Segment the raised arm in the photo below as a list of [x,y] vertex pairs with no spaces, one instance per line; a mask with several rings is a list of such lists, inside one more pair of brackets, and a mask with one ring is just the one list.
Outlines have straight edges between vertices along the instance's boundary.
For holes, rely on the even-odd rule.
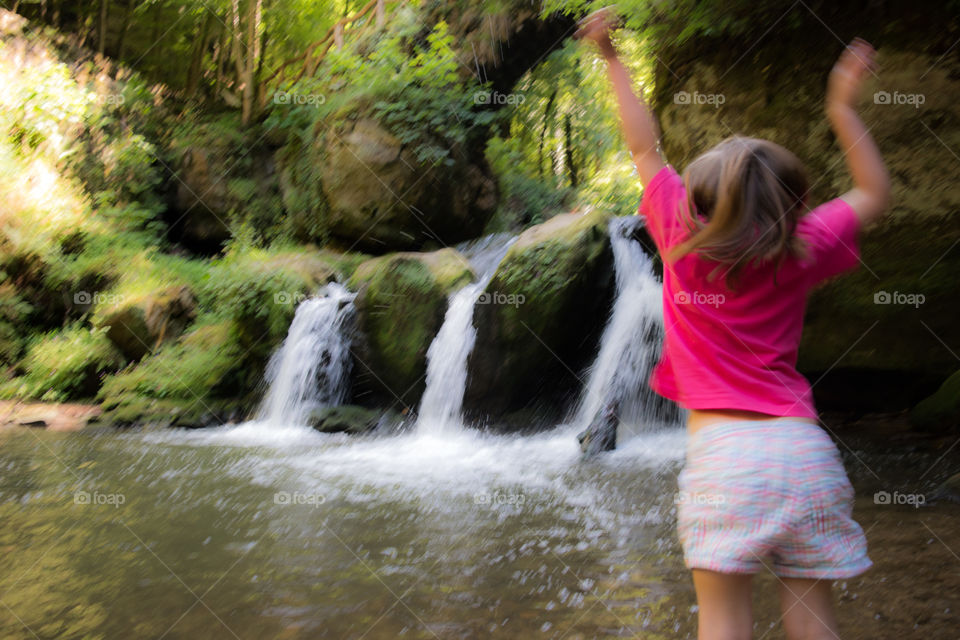
[[872,46],[858,38],[851,43],[837,61],[829,77],[826,108],[828,117],[840,145],[844,152],[847,165],[854,182],[854,188],[841,196],[857,214],[862,223],[866,224],[880,217],[888,207],[890,191],[889,177],[880,153],[870,133],[853,107],[859,95],[864,77],[872,70],[875,52]]
[[627,144],[637,169],[642,184],[646,186],[664,165],[658,151],[658,128],[649,107],[633,93],[629,72],[617,56],[616,50],[610,38],[610,32],[615,19],[610,9],[603,9],[592,14],[583,21],[575,37],[594,41],[608,64],[608,74],[617,98],[622,126]]

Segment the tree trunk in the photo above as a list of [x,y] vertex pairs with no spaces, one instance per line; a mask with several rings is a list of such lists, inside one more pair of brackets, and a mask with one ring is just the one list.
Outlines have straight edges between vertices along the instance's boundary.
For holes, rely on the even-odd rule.
[[160,37],[159,29],[160,29],[162,14],[161,3],[159,2],[154,5],[154,14],[149,42],[154,43],[158,41]]
[[185,92],[187,98],[192,98],[195,94],[199,86],[200,78],[202,71],[203,58],[206,51],[213,14],[207,10],[198,28],[199,29],[191,56],[190,66],[188,72]]
[[97,50],[100,55],[104,55],[107,35],[107,30],[108,8],[109,0],[100,0],[99,25],[99,36]]
[[[256,74],[257,64],[260,57],[260,39],[259,35],[262,19],[262,6],[263,0],[247,0],[245,15],[241,21],[239,0],[233,0],[234,57],[241,96],[241,122],[246,126],[252,121],[254,114],[256,94]],[[244,53],[241,39],[245,34],[247,46]]]
[[543,179],[543,155],[546,135],[553,107],[558,90],[554,89],[549,98],[544,111],[543,121],[543,125],[540,136],[538,148],[538,175],[541,180]]
[[123,16],[116,49],[116,55],[117,59],[122,59],[124,54],[124,50],[126,39],[130,24],[133,10],[132,6],[133,0],[127,0],[124,9]]
[[269,40],[268,32],[265,23],[262,28],[259,51],[259,57],[256,68],[255,75],[257,83],[254,101],[255,116],[260,114],[266,102],[266,95],[265,93],[268,88],[263,80],[264,74],[264,63],[266,56],[266,51]]
[[571,119],[569,114],[565,114],[564,119],[565,145],[565,151],[566,163],[569,174],[570,182],[570,186],[574,188],[578,187],[578,177],[576,167],[574,163],[571,129]]

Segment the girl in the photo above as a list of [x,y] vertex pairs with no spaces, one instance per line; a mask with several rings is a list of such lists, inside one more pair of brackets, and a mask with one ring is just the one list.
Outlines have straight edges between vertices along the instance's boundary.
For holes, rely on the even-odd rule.
[[699,639],[747,639],[752,632],[751,579],[767,562],[779,580],[783,624],[790,640],[838,637],[831,599],[831,580],[859,575],[870,567],[863,531],[852,518],[853,491],[834,443],[819,426],[809,383],[795,368],[806,295],[818,282],[857,266],[858,260],[858,228],[880,216],[888,206],[889,180],[879,152],[854,108],[864,76],[873,65],[874,50],[864,40],[855,40],[841,56],[829,77],[826,110],[856,186],[844,195],[810,210],[807,206],[808,183],[802,164],[792,153],[770,141],[731,137],[692,161],[682,177],[659,157],[657,127],[647,106],[631,91],[631,81],[609,38],[614,16],[604,9],[585,20],[577,36],[593,41],[606,59],[627,142],[645,190],[640,209],[664,263],[664,353],[650,381],[654,390],[688,409],[688,461],[679,478],[678,527],[687,566],[691,568],[698,602]]

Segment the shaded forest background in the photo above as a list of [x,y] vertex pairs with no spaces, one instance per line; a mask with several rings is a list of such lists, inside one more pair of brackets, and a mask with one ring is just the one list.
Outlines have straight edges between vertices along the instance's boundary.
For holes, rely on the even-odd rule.
[[[397,304],[390,312],[415,319],[428,340],[445,296],[464,274],[387,260],[393,280],[360,279],[357,267],[378,256],[434,252],[486,233],[521,231],[570,210],[635,211],[642,193],[623,143],[602,63],[593,51],[569,39],[578,18],[602,3],[561,0],[544,2],[234,0],[66,1],[3,2],[2,99],[0,283],[0,394],[13,399],[97,400],[121,423],[175,415],[184,425],[245,412],[253,403],[266,359],[283,338],[298,300],[332,279],[351,281],[375,298],[378,289],[418,290],[430,305]],[[907,2],[677,2],[619,2],[625,22],[617,46],[663,122],[665,157],[681,168],[699,151],[735,132],[768,137],[793,149],[811,167],[817,198],[833,197],[849,183],[821,110],[826,73],[845,42],[857,34],[873,40],[881,52],[881,70],[872,90],[895,96],[893,105],[866,95],[863,112],[892,168],[896,199],[891,220],[864,236],[864,269],[822,290],[811,302],[800,366],[822,384],[822,399],[858,409],[911,407],[936,390],[959,365],[960,339],[956,325],[960,136],[957,2],[936,3],[919,12]],[[419,375],[426,347],[369,320],[371,344],[399,344],[403,369],[367,345],[368,379],[356,382],[360,402],[415,407],[418,387],[407,395],[374,390],[371,375],[398,389]],[[598,291],[572,326],[596,337],[611,280],[597,276]],[[955,374],[920,422],[956,425]],[[577,384],[553,363],[530,393]],[[875,295],[886,292],[924,295],[923,305],[876,305]],[[584,366],[595,343],[585,338],[569,355],[572,366]],[[548,324],[549,308],[530,308],[522,322]],[[610,271],[609,251],[596,251],[597,274]],[[684,103],[681,94],[715,96],[711,103]],[[895,103],[897,95],[923,96],[923,104]]]

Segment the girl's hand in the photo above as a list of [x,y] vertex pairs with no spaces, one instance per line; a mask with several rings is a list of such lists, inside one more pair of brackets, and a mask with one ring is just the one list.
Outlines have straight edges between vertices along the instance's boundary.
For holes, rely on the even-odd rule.
[[875,50],[871,45],[861,38],[856,38],[847,47],[833,67],[828,80],[827,99],[828,108],[838,106],[853,107],[859,96],[863,81],[867,73],[872,72],[875,67]]
[[596,43],[604,55],[616,53],[610,38],[610,33],[619,20],[611,7],[606,7],[591,14],[580,21],[578,30],[574,35],[574,39],[586,39]]

